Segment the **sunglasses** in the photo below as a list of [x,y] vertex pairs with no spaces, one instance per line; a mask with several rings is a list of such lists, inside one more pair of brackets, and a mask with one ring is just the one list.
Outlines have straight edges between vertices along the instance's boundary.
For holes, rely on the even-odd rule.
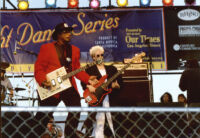
[[101,57],[99,56],[103,57],[105,55],[103,54],[100,54],[96,55],[96,57]]
[[71,33],[71,31],[69,30],[63,30],[62,33]]

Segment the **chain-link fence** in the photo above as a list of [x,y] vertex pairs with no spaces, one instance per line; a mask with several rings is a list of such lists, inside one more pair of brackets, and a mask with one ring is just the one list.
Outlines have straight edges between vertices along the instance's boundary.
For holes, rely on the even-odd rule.
[[[61,134],[67,131],[62,128],[58,127],[60,123],[66,125],[72,120],[68,120],[65,124],[65,117],[62,117],[62,113],[66,113],[70,112],[77,117],[76,114],[81,113],[79,124],[77,130],[71,127],[71,131],[77,134],[72,136],[76,137],[87,138],[94,134],[93,132],[95,127],[96,121],[96,113],[106,113],[110,112],[112,117],[112,122],[114,130],[114,134],[109,127],[109,123],[105,123],[104,132],[105,137],[130,138],[150,138],[148,137],[157,138],[164,137],[168,138],[172,138],[176,137],[181,138],[200,138],[200,107],[194,108],[189,107],[187,108],[179,107],[181,108],[169,108],[165,107],[161,108],[155,107],[135,107],[127,108],[123,107],[107,108],[82,108],[76,107],[72,108],[48,107],[31,108],[15,107],[2,107],[1,114],[2,120],[2,124],[1,128],[2,136],[4,138],[10,137],[11,138],[25,138],[23,137],[32,138],[36,138],[43,137],[41,138],[56,137],[73,137],[71,136],[65,136]],[[51,123],[51,116],[47,113],[54,111],[54,116],[60,116],[61,120],[59,121],[54,120],[51,130],[48,125]],[[40,112],[45,115],[41,118],[36,118],[36,112]],[[48,123],[44,125],[44,120],[48,117]]]

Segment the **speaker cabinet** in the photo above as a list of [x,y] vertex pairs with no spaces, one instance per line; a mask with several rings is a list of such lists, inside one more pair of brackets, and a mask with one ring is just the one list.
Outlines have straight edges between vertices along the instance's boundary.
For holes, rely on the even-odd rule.
[[150,84],[149,80],[124,80],[123,88],[122,89],[120,93],[118,99],[120,107],[121,106],[135,106],[138,104],[136,103],[146,102],[150,102]]
[[[122,73],[123,78],[147,78],[148,74],[148,64],[146,63],[132,63],[134,64],[130,64],[128,67],[128,68],[125,69],[123,73],[122,71]],[[127,64],[112,64],[119,70],[120,70]]]
[[[120,93],[119,94],[116,99],[118,106],[135,106],[138,104],[136,103],[146,102],[150,102],[150,82],[148,78],[148,64],[146,63],[132,63],[134,64],[130,64],[122,73],[123,81],[124,82]],[[114,64],[115,67],[119,70],[123,69],[123,67],[127,64]]]

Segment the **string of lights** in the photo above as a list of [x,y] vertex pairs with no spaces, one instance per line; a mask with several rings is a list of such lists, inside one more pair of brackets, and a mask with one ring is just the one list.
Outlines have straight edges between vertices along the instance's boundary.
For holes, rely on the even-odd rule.
[[[5,7],[5,2],[9,3],[13,8],[14,9],[25,10],[29,9],[29,0],[18,0],[17,8],[10,0],[3,0],[3,9],[7,9]],[[81,8],[79,6],[80,2],[84,2],[83,1],[77,0],[66,0],[66,7],[70,9],[77,9]],[[104,7],[101,7],[101,2],[105,0],[88,0],[89,2],[89,4],[87,8],[95,9],[99,9]],[[60,7],[57,7],[57,0],[44,0],[45,4],[45,8],[49,8],[53,9],[58,8]],[[139,2],[139,7],[148,7],[152,6],[151,3],[152,0],[138,0]],[[129,7],[129,1],[127,0],[115,0],[117,4],[118,7]],[[159,0],[162,1],[163,6],[174,6],[174,0]],[[196,0],[184,0],[185,4],[185,6],[195,6],[196,4]],[[117,7],[112,5],[111,0],[109,0],[109,5],[106,7],[113,8],[111,7],[117,8]],[[85,0],[84,1],[85,3]]]
[[56,8],[56,4],[57,0],[45,0],[46,9],[47,8]]
[[18,0],[18,8],[21,10],[27,10],[29,8],[29,4],[28,0]]
[[100,1],[98,0],[90,0],[90,7],[94,9],[96,9],[100,7]]
[[163,0],[163,6],[173,6],[173,0]]
[[68,0],[68,8],[78,8],[79,4],[79,0]]
[[151,0],[140,0],[140,6],[143,7],[149,7],[151,3]]
[[128,0],[117,0],[117,5],[120,7],[126,7],[128,4]]

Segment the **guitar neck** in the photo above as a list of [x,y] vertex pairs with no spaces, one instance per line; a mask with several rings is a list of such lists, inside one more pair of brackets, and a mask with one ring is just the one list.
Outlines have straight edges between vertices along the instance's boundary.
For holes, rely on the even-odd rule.
[[120,70],[107,81],[106,83],[102,84],[102,86],[100,86],[104,89],[107,88],[109,84],[113,82],[113,80],[117,78],[123,71],[131,65],[131,62],[127,64]]
[[87,65],[73,71],[63,76],[62,77],[63,80],[65,80],[69,78],[82,71],[98,63],[94,62],[91,62],[93,63],[87,64]]

